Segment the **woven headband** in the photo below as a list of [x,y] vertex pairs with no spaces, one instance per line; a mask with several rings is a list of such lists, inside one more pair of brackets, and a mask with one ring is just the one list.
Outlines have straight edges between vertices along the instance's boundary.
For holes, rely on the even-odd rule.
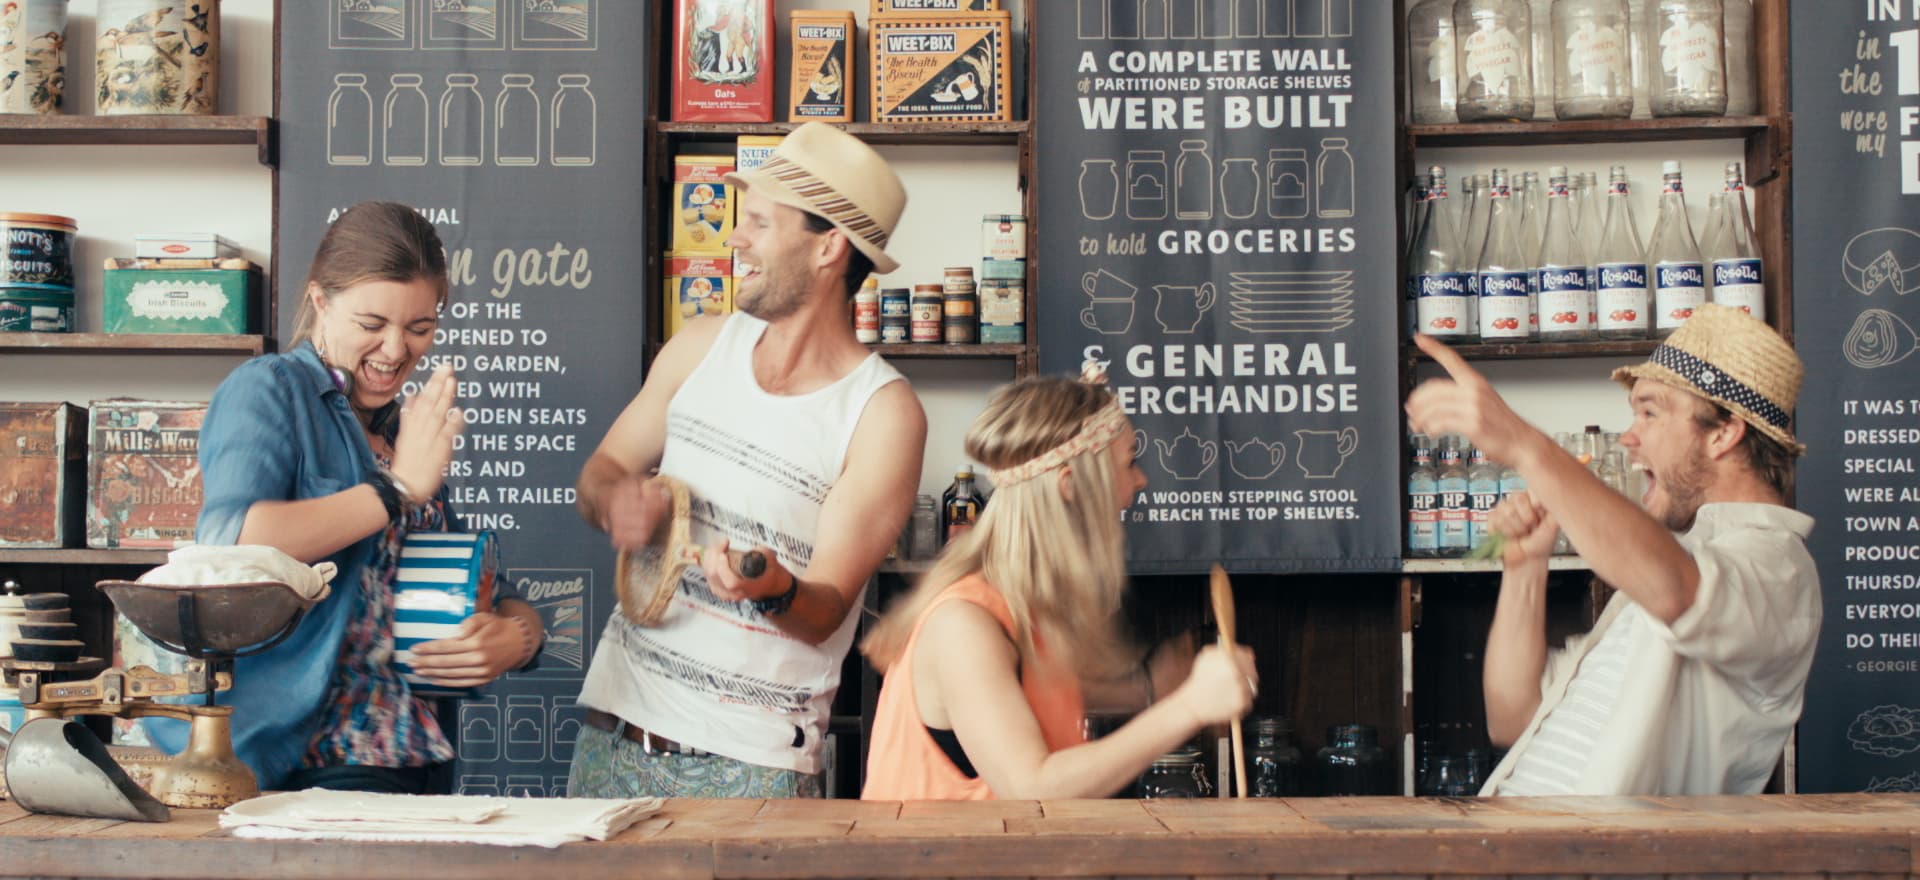
[[1116,398],[1095,414],[1087,418],[1075,435],[1057,446],[1034,458],[1006,469],[989,471],[989,476],[995,486],[1002,487],[1026,481],[1063,466],[1072,459],[1089,451],[1103,448],[1121,435],[1126,427],[1126,417]]
[[1770,425],[1783,431],[1787,430],[1790,420],[1785,410],[1744,383],[1702,359],[1668,345],[1660,345],[1650,357],[1650,361],[1674,372],[1709,397],[1737,404]]

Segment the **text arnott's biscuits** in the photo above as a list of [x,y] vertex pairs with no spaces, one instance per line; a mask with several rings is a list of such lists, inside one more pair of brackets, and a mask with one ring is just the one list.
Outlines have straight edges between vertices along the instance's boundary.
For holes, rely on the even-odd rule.
[[870,118],[876,122],[1003,122],[1010,119],[1006,85],[1010,77],[1010,14],[1002,11],[948,15],[876,16],[870,20],[869,32],[873,84],[870,93]]

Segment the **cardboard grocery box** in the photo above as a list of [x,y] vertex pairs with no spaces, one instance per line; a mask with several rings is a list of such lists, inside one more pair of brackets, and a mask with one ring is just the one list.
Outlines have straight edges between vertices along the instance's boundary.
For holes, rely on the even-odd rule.
[[936,15],[878,15],[869,22],[869,62],[872,69],[868,116],[875,123],[910,123],[1003,122],[1011,120],[1008,85],[1011,77],[1011,23],[1008,11]]
[[103,331],[110,333],[194,333],[243,334],[259,332],[259,292],[262,287],[259,269],[243,259],[215,260],[141,260],[109,259],[103,273]]
[[83,533],[87,419],[82,409],[69,403],[0,403],[0,548],[58,548],[78,544]]
[[680,155],[675,157],[675,165],[672,210],[673,233],[670,254],[727,256],[731,253],[725,243],[734,229],[734,187],[721,178],[735,169],[734,158],[727,156]]
[[668,275],[665,280],[666,333],[664,338],[670,338],[690,320],[700,316],[732,313],[736,281],[733,276],[733,259],[726,257],[671,255],[667,257]]
[[876,15],[895,14],[917,14],[994,11],[999,9],[998,0],[873,0],[872,13]]
[[680,121],[739,122],[772,122],[775,74],[774,65],[773,0],[675,0],[671,118]]
[[796,10],[791,13],[791,82],[788,118],[795,122],[814,121],[849,122],[853,120],[853,86],[858,80],[854,51],[856,27],[852,11]]
[[87,545],[94,548],[172,548],[192,543],[196,521],[204,496],[198,457],[199,432],[207,411],[206,403],[112,400],[94,402],[89,414]]

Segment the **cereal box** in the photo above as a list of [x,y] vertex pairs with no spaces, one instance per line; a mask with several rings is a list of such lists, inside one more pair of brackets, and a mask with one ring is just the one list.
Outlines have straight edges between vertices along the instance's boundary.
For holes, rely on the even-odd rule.
[[791,82],[788,115],[791,121],[851,122],[853,118],[852,84],[856,81],[853,48],[856,29],[853,12],[847,11],[815,10],[796,10],[791,13]]
[[744,135],[737,138],[736,146],[736,167],[738,171],[743,172],[755,169],[763,165],[770,159],[773,152],[785,138],[779,135]]
[[80,408],[67,403],[0,403],[0,548],[57,548],[79,543],[81,515],[84,506],[86,418]]
[[769,122],[773,120],[774,79],[773,0],[676,0],[672,118],[681,121],[738,122]]
[[197,455],[199,432],[207,410],[207,404],[113,400],[93,403],[90,412],[90,445],[88,463],[87,544],[98,549],[125,547],[171,548],[191,543],[204,492]]
[[688,320],[705,315],[726,314],[732,312],[735,280],[732,276],[732,259],[725,257],[668,255],[668,276],[665,280],[666,328],[665,338],[671,338]]
[[908,13],[942,13],[995,11],[999,9],[998,0],[873,0],[872,13],[878,15]]
[[721,178],[734,170],[734,158],[727,156],[680,155],[675,157],[672,253],[682,255],[705,254],[725,256],[729,253],[725,243],[732,233],[734,224],[733,187]]
[[894,15],[873,17],[869,27],[869,55],[872,72],[869,106],[870,119],[877,123],[910,123],[1005,122],[1011,118],[1007,87],[1011,74],[1010,14],[1002,11],[940,15]]

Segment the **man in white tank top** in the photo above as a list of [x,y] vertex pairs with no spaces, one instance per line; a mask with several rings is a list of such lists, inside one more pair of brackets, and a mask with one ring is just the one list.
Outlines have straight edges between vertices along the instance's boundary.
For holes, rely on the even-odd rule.
[[[691,539],[706,549],[698,567],[690,567],[659,625],[641,628],[615,612],[598,644],[580,698],[588,717],[575,748],[568,794],[586,797],[818,797],[820,754],[840,669],[857,627],[861,593],[909,516],[920,473],[927,422],[905,379],[854,337],[847,304],[867,274],[899,268],[884,250],[907,200],[899,178],[874,150],[836,128],[814,122],[792,132],[762,168],[727,177],[744,195],[731,245],[747,271],[736,296],[740,314],[693,320],[663,348],[635,399],[618,418],[578,478],[578,509],[622,551],[658,543],[670,504],[652,472],[682,480],[693,494]],[[728,560],[729,551],[759,550],[769,562],[763,574],[744,578]]]

